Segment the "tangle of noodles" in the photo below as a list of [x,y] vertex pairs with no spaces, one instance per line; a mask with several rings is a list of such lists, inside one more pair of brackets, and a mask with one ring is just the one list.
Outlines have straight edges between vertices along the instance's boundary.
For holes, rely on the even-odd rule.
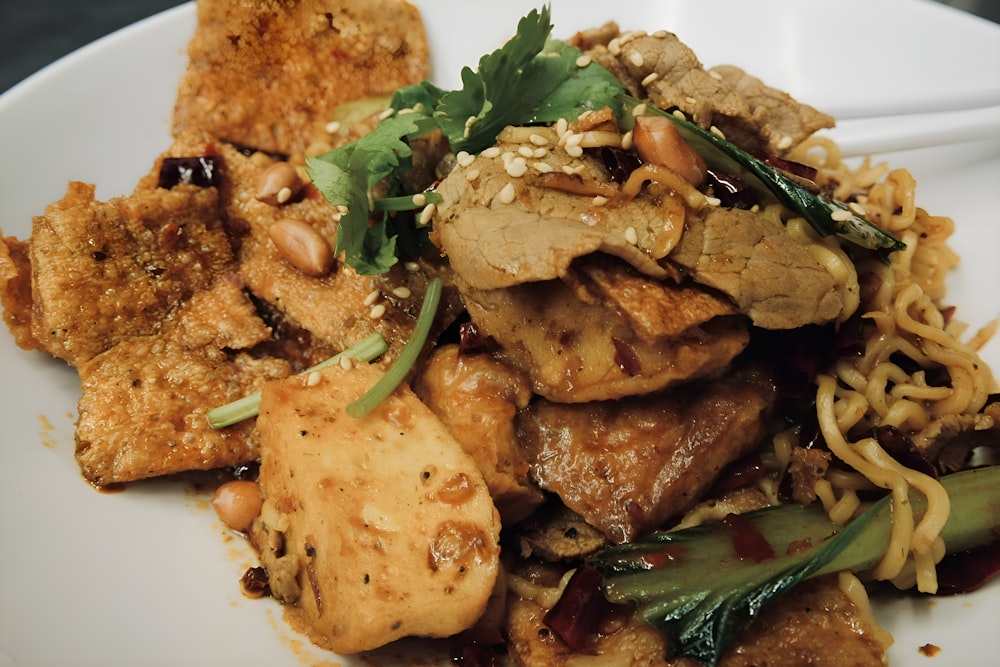
[[[858,314],[870,324],[860,354],[841,358],[817,378],[816,408],[819,428],[833,456],[855,472],[832,469],[816,484],[815,493],[833,520],[847,522],[862,504],[856,492],[871,484],[891,492],[893,523],[889,544],[874,577],[934,593],[937,587],[935,566],[945,551],[939,534],[949,515],[949,499],[939,481],[900,464],[882,448],[872,433],[879,426],[895,426],[923,450],[930,445],[943,420],[979,412],[996,386],[992,373],[977,352],[996,329],[995,323],[963,343],[964,326],[949,319],[939,302],[945,296],[945,276],[959,259],[947,244],[954,227],[950,218],[933,216],[915,205],[915,182],[909,172],[865,161],[853,168],[841,161],[836,144],[826,138],[812,138],[795,149],[791,159],[818,165],[818,182],[841,200],[855,202],[869,219],[892,232],[908,244],[905,250],[892,254],[888,263],[874,257],[855,260],[861,288]],[[916,518],[908,504],[911,490],[927,498],[927,512]],[[944,386],[930,382],[926,369],[944,369],[950,381]],[[915,363],[900,364],[903,358]]]

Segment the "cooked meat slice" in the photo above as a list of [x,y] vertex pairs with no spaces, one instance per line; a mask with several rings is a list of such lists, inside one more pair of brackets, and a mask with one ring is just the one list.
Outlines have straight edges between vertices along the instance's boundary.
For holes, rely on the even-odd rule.
[[[750,627],[730,648],[719,663],[719,667],[800,667],[805,664],[820,667],[840,667],[847,664],[862,667],[883,667],[887,664],[886,647],[879,638],[882,632],[874,618],[857,607],[840,587],[835,574],[801,583],[763,611]],[[627,608],[617,609],[611,613],[593,642],[580,654],[575,653],[544,625],[548,599],[544,594],[531,597],[512,594],[508,601],[508,631],[510,653],[516,664],[525,667],[542,664],[554,667],[576,665],[583,654],[586,660],[601,664],[645,665],[649,667],[699,667],[700,663],[684,657],[667,658],[667,641],[662,635],[639,618],[629,615]]]
[[76,182],[69,184],[65,198],[48,206],[44,214],[34,219],[30,247],[32,282],[33,335],[40,347],[76,366],[131,336],[156,334],[165,317],[194,294],[214,282],[215,276],[231,267],[233,257],[229,240],[221,222],[216,189],[181,185],[172,189],[154,188],[104,202],[94,201],[94,186]]
[[973,414],[945,415],[935,418],[923,429],[912,437],[914,444],[927,456],[936,462],[943,472],[954,472],[967,468],[977,448],[986,447],[994,450],[994,457],[1000,454],[1000,401],[987,404],[980,412]]
[[[373,276],[361,275],[338,262],[328,275],[316,277],[307,275],[288,262],[268,235],[269,226],[284,218],[299,220],[311,226],[335,248],[337,227],[335,210],[314,187],[306,186],[299,197],[277,207],[256,198],[257,185],[262,175],[277,160],[261,153],[246,156],[234,146],[220,142],[202,132],[185,132],[177,138],[164,157],[217,153],[224,163],[226,176],[221,187],[222,213],[228,226],[238,238],[237,258],[239,275],[254,296],[270,304],[299,326],[337,350],[345,349],[375,332],[381,333],[394,349],[400,348],[410,336],[430,277],[446,270],[442,265],[420,262],[420,270],[410,271],[397,264],[388,274]],[[461,308],[454,289],[446,289],[438,320],[445,326]],[[154,187],[156,168],[141,184],[140,188]],[[371,317],[372,308],[384,306],[384,313],[378,317]]]
[[236,280],[221,278],[213,287],[197,293],[164,322],[161,332],[146,336],[134,335],[78,366],[82,390],[76,433],[76,456],[84,476],[97,487],[190,470],[205,470],[252,462],[257,456],[256,432],[252,420],[217,431],[208,425],[206,411],[258,390],[265,381],[286,376],[290,371],[288,363],[275,358],[257,358],[247,351],[271,336]]
[[390,95],[396,88],[425,79],[428,73],[428,45],[419,11],[405,0],[389,0],[375,4],[362,0],[332,0],[322,3],[291,3],[275,0],[239,4],[225,0],[203,0],[198,3],[198,28],[188,47],[189,64],[180,85],[174,116],[174,132],[190,129],[205,130],[228,141],[282,154],[317,152],[311,145],[329,140],[324,130],[337,105],[357,99]]
[[540,400],[518,415],[517,429],[534,477],[541,487],[558,495],[565,505],[576,512],[618,544],[654,530],[692,506],[711,485],[725,466],[754,448],[764,432],[763,421],[773,403],[776,390],[767,378],[756,373],[745,372],[704,383],[688,384],[676,390],[622,400],[569,405]]
[[735,67],[723,66],[707,71],[695,54],[672,33],[661,31],[653,35],[638,33],[619,34],[612,25],[582,37],[579,43],[588,47],[593,58],[618,76],[634,96],[648,99],[662,109],[679,108],[691,120],[706,129],[714,125],[730,139],[747,150],[782,154],[818,130],[834,126],[833,118],[795,100],[785,92],[772,88]]
[[598,253],[574,261],[565,279],[580,299],[590,303],[602,303],[624,321],[643,343],[652,343],[658,340],[682,335],[692,327],[706,323],[716,317],[732,315],[738,313],[730,301],[698,287],[678,285],[671,281],[656,281],[640,274],[624,263]]
[[720,371],[747,345],[749,337],[743,318],[717,317],[701,325],[691,326],[679,335],[646,344],[624,321],[603,305],[579,300],[561,280],[521,284],[503,289],[477,290],[459,283],[459,287],[471,318],[483,333],[493,337],[500,345],[499,357],[530,378],[534,392],[555,401],[577,403],[640,394]]
[[316,643],[343,654],[372,649],[405,636],[447,637],[471,627],[485,611],[499,573],[499,517],[476,465],[428,408],[405,386],[398,389],[369,415],[359,419],[346,415],[345,407],[381,377],[378,368],[363,364],[347,371],[338,365],[320,371],[317,382],[299,376],[268,384],[263,390],[258,423],[261,436],[260,484],[265,505],[252,530],[266,568],[285,580],[280,590]]
[[[575,258],[598,251],[619,257],[650,277],[662,277],[667,275],[652,253],[670,220],[655,197],[640,196],[618,205],[612,202],[597,204],[594,195],[583,195],[541,185],[547,175],[530,171],[520,178],[510,178],[506,166],[519,145],[500,143],[497,156],[480,155],[467,167],[458,166],[443,180],[437,190],[443,197],[434,220],[435,237],[454,270],[470,285],[478,289],[494,289],[522,283],[555,279],[563,276]],[[544,162],[557,173],[564,166],[581,168],[582,172],[572,177],[583,183],[610,185],[602,166],[589,157],[571,158],[562,151],[551,150]],[[500,194],[507,188],[514,188],[513,198],[509,200]],[[683,210],[681,206],[679,224],[683,224]]]
[[711,208],[704,214],[689,214],[684,235],[668,258],[687,271],[695,281],[729,295],[741,311],[749,316],[758,327],[769,329],[794,329],[805,325],[845,321],[856,309],[859,302],[858,278],[854,265],[842,250],[830,240],[817,241],[805,230],[793,232],[788,226],[763,214],[737,209]]
[[414,382],[413,391],[437,415],[449,432],[475,461],[483,475],[492,497],[506,526],[513,525],[531,513],[542,501],[541,493],[528,478],[528,465],[519,447],[514,431],[514,419],[517,411],[526,407],[531,399],[530,383],[525,376],[514,371],[487,354],[462,354],[457,345],[447,345],[436,349]]
[[30,242],[11,237],[0,237],[0,304],[4,312],[4,320],[19,347],[28,350],[42,350],[32,333],[32,302],[31,283]]

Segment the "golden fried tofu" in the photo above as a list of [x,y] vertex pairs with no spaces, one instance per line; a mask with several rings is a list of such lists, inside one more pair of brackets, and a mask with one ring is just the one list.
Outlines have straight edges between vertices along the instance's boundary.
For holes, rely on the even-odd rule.
[[247,463],[257,459],[256,432],[253,419],[217,431],[208,424],[206,411],[259,390],[265,381],[287,376],[291,371],[287,361],[271,357],[258,358],[248,351],[272,336],[235,277],[221,278],[209,289],[200,291],[163,322],[162,330],[154,335],[130,337],[78,366],[82,390],[76,433],[76,456],[85,479],[100,486],[191,470],[205,470]]
[[345,371],[339,364],[306,377],[296,376],[265,385],[257,421],[261,437],[260,485],[265,502],[251,532],[269,576],[272,595],[294,608],[315,643],[343,654],[373,649],[405,636],[445,637],[472,627],[484,612],[498,576],[500,520],[480,470],[432,412],[405,386],[399,388],[370,414],[355,420],[344,409],[382,376],[379,368],[363,363]]
[[399,87],[423,80],[428,74],[428,46],[419,10],[404,0],[312,0],[288,3],[278,0],[198,0],[198,30],[188,46],[189,65],[179,89],[174,118],[174,130],[202,129],[228,141],[269,151],[290,154],[302,152],[324,136],[324,129],[338,104],[369,97],[386,96]]

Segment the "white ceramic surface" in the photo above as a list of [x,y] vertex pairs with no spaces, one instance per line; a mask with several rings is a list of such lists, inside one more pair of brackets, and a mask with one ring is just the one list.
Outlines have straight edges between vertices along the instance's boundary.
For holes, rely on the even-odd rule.
[[[75,373],[60,362],[20,350],[5,332],[0,333],[0,665],[50,666],[351,664],[312,648],[286,626],[275,604],[243,599],[236,581],[254,560],[250,550],[220,526],[204,497],[172,481],[135,485],[120,493],[98,493],[82,481],[73,458],[73,427],[78,389]],[[670,29],[694,48],[704,64],[734,63],[840,118],[998,106],[1000,95],[1000,27],[923,0],[843,0],[839,2],[690,0],[617,3],[557,0],[552,3],[557,37],[613,19],[626,29]],[[194,26],[194,7],[186,5],[120,31],[45,69],[0,97],[0,227],[4,235],[28,236],[31,217],[62,195],[67,179],[95,182],[101,199],[128,192],[169,142],[168,124],[176,85],[185,65],[184,48]],[[1000,315],[1000,217],[996,197],[1000,176],[1000,138],[994,135],[956,145],[882,155],[893,166],[909,166],[919,181],[919,205],[958,221],[954,243],[964,262],[951,277],[949,302],[958,306],[958,316],[977,327]],[[1000,581],[973,595],[941,600],[904,599],[881,602],[879,615],[897,638],[891,654],[893,665],[993,665],[1000,646],[995,620],[1000,614]],[[516,0],[481,5],[456,0],[421,2],[433,49],[434,79],[443,86],[456,86],[460,64],[471,64],[513,32],[518,18],[539,3]],[[1000,370],[1000,339],[986,350],[987,361]],[[917,649],[928,642],[942,648],[937,658],[926,659]]]

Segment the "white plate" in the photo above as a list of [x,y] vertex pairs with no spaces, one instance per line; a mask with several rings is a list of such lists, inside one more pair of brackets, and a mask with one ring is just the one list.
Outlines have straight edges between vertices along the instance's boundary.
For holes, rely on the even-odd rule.
[[[286,628],[276,604],[243,599],[236,581],[254,559],[249,549],[222,529],[204,498],[176,483],[154,482],[111,494],[95,492],[80,478],[73,456],[73,427],[78,388],[75,374],[60,362],[19,350],[4,332],[0,344],[0,665],[288,665],[338,662]],[[804,2],[796,0],[644,2],[616,3],[565,0],[553,2],[557,37],[615,18],[623,28],[671,29],[694,48],[705,65],[732,62],[840,117],[1000,104],[1000,69],[981,65],[1000,62],[1000,27],[931,3],[911,0]],[[62,195],[67,179],[95,182],[101,199],[128,192],[169,142],[168,124],[176,85],[185,64],[183,50],[194,26],[194,9],[188,4],[113,34],[57,63],[0,96],[0,225],[5,235],[28,236],[31,216]],[[978,327],[1000,314],[1000,229],[995,192],[1000,181],[1000,139],[987,137],[969,144],[886,155],[892,166],[909,166],[919,181],[919,205],[958,220],[954,242],[964,262],[951,278],[949,299],[963,319]],[[987,665],[1000,647],[994,620],[1000,616],[1000,581],[976,594],[954,599],[897,601],[881,606],[880,615],[897,637],[891,655],[894,665],[927,665],[918,648],[928,642],[942,648],[935,665]],[[446,87],[457,85],[459,65],[471,64],[513,32],[518,18],[539,3],[517,0],[479,5],[452,0],[421,2],[432,44],[435,79]],[[1000,370],[1000,340],[986,350],[987,361]]]

